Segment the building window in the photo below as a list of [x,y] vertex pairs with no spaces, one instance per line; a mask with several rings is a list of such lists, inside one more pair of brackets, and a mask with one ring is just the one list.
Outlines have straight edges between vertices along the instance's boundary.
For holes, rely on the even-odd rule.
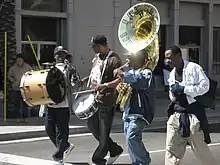
[[213,74],[220,74],[220,28],[214,28],[213,31]]
[[22,19],[22,52],[24,53],[25,59],[30,65],[36,66],[37,64],[35,56],[33,51],[28,40],[27,35],[29,35],[31,39],[34,50],[40,63],[49,62],[53,62],[54,60],[53,54],[54,48],[58,45],[63,45],[65,48],[65,44],[66,28],[66,20],[64,19],[57,18],[43,17],[27,16],[23,16]]
[[201,33],[200,35],[201,30],[200,32],[201,28],[200,27],[184,26],[180,26],[179,31],[179,44],[182,45],[195,45],[199,46],[200,44],[200,39]]
[[25,10],[43,11],[52,12],[64,12],[66,11],[65,4],[64,6],[65,1],[63,0],[22,0],[22,9]]
[[26,35],[30,35],[31,39],[34,41],[57,41],[60,39],[60,35],[61,33],[60,28],[61,24],[60,19],[55,18],[41,17],[22,17],[22,39],[23,41],[27,40],[27,39]]

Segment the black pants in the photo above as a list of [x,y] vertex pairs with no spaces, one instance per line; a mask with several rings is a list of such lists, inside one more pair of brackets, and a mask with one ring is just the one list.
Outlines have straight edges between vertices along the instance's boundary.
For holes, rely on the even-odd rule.
[[[18,91],[13,91],[13,96],[14,106],[14,110],[16,118],[20,118],[21,117],[21,113],[19,112],[22,112],[22,116],[23,118],[27,118],[28,114],[28,108],[27,104],[23,101],[23,99],[21,95],[21,93],[18,89]],[[22,110],[22,111],[19,110],[23,109]]]
[[61,159],[63,158],[63,154],[64,152],[69,146],[70,145],[68,141],[69,131],[69,108],[54,108],[48,107],[48,109],[46,112],[46,114],[45,119],[46,119],[45,123],[46,131],[50,139],[53,143],[57,149],[58,150],[54,153],[53,157],[57,159]]
[[106,160],[103,158],[107,155],[108,151],[110,152],[110,156],[113,157],[114,157],[121,153],[123,150],[117,143],[113,142],[113,141],[110,137],[110,133],[112,125],[112,123],[114,115],[114,108],[109,108],[98,106],[99,108],[99,110],[91,117],[87,120],[87,124],[94,137],[99,141],[99,144],[94,153],[92,157],[92,159],[93,163],[100,164],[105,164]]

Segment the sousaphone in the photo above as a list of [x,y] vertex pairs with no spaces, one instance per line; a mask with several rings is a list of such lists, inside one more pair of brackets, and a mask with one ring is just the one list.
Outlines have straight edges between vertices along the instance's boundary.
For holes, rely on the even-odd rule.
[[[123,16],[119,24],[118,33],[118,37],[121,44],[128,52],[124,55],[130,55],[135,56],[138,51],[145,49],[147,53],[146,59],[145,68],[149,68],[154,71],[159,59],[159,48],[158,33],[160,25],[160,16],[158,11],[155,6],[149,3],[138,3],[130,8]],[[119,104],[121,109],[123,109],[126,101],[130,94],[131,90],[128,84],[119,84],[117,88],[119,94],[117,99],[116,104]]]

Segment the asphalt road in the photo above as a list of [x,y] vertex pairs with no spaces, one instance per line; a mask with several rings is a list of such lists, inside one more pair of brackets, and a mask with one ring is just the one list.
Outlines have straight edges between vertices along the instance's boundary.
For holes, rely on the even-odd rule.
[[[48,139],[42,138],[38,139],[20,140],[12,142],[0,142],[0,165],[11,165],[15,164],[22,165],[51,165],[55,163],[50,160],[52,160],[51,156],[55,149],[51,142]],[[91,162],[90,158],[91,158],[92,153],[97,145],[97,143],[93,137],[89,134],[84,134],[80,135],[71,135],[70,140],[68,140],[76,146],[66,161],[68,165],[85,165]],[[150,151],[152,160],[152,165],[164,165],[164,158],[165,134],[164,129],[156,132],[145,132],[143,136],[143,140],[148,150]],[[212,144],[209,146],[214,156],[220,164],[220,124],[215,124],[217,125],[213,125],[211,130],[212,132]],[[131,163],[128,156],[123,133],[114,133],[110,136],[124,148],[124,152],[119,158],[115,164],[126,165]],[[190,148],[188,148],[181,165],[199,165],[194,156]]]

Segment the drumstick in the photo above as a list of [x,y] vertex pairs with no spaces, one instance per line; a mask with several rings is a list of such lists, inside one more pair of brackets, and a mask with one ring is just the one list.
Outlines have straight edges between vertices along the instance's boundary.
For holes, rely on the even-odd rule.
[[92,90],[88,90],[77,92],[71,93],[74,95],[80,94],[91,93],[95,91],[93,88]]
[[29,42],[33,53],[39,68],[40,71],[42,69],[38,59],[37,56],[37,55],[33,47],[32,42],[29,35],[27,35],[27,38]]

